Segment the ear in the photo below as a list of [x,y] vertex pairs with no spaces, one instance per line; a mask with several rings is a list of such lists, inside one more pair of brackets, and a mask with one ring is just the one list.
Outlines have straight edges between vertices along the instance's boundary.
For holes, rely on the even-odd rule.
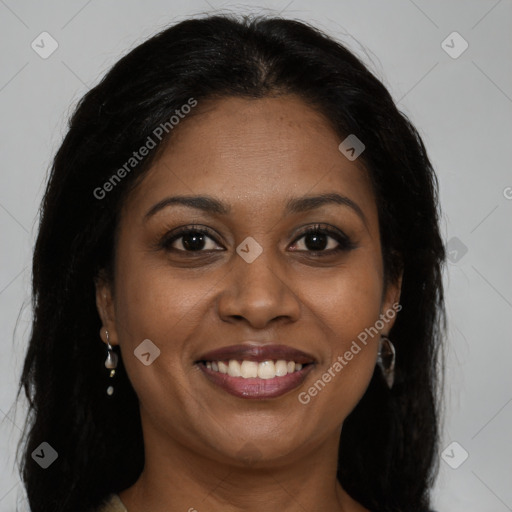
[[106,343],[107,339],[105,330],[108,330],[109,336],[109,341],[111,345],[118,345],[118,339],[116,327],[113,288],[111,281],[103,270],[94,279],[96,292],[96,304],[98,312],[102,322],[102,326],[100,330],[100,336],[104,343]]
[[395,281],[388,283],[386,288],[381,310],[381,316],[384,320],[385,325],[381,334],[388,335],[394,324],[398,313],[402,308],[399,303],[401,294],[403,271],[401,271],[398,277]]

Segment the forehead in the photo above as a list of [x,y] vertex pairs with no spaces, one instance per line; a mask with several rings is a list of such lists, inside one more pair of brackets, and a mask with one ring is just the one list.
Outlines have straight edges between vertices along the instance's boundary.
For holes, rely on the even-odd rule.
[[216,196],[255,215],[263,209],[281,205],[291,197],[337,191],[347,196],[368,210],[375,210],[373,193],[368,173],[361,161],[349,161],[338,149],[341,139],[324,116],[294,95],[253,99],[233,97],[199,103],[193,116],[183,119],[173,132],[167,144],[130,199],[131,208],[143,209],[171,194],[204,194]]

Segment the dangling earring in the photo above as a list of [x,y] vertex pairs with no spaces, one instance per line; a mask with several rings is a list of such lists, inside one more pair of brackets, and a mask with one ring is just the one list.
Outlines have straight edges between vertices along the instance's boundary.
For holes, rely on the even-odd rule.
[[393,385],[394,381],[395,357],[396,354],[394,346],[387,336],[382,335],[380,342],[378,355],[377,364],[380,368],[389,389],[391,389]]
[[[113,348],[109,342],[109,335],[108,330],[105,329],[106,336],[107,342],[107,348],[108,350],[107,357],[104,364],[107,369],[110,369],[110,373],[109,377],[112,378],[116,375],[115,374],[118,362],[118,356],[113,350]],[[107,393],[110,397],[114,392],[114,388],[111,384],[107,389]]]

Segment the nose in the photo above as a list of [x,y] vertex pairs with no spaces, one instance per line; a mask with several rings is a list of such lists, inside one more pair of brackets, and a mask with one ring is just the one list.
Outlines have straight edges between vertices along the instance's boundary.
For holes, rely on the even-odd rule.
[[223,290],[218,299],[217,305],[220,318],[227,322],[245,321],[252,327],[256,329],[263,329],[270,323],[278,320],[292,322],[297,321],[300,314],[300,300],[294,289],[293,282],[289,282],[290,276],[284,270],[282,262],[278,262],[269,252],[264,250],[253,262],[249,263],[239,256],[235,256],[232,269],[225,278]]

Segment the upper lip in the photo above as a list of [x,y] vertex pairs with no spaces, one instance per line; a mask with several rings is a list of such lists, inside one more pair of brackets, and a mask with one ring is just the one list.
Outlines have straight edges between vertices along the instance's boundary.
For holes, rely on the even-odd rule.
[[222,347],[208,352],[202,355],[196,362],[205,361],[244,360],[260,362],[271,360],[281,360],[292,361],[302,364],[314,363],[316,358],[304,352],[286,345],[278,344],[259,344],[255,342],[245,342],[240,344]]

